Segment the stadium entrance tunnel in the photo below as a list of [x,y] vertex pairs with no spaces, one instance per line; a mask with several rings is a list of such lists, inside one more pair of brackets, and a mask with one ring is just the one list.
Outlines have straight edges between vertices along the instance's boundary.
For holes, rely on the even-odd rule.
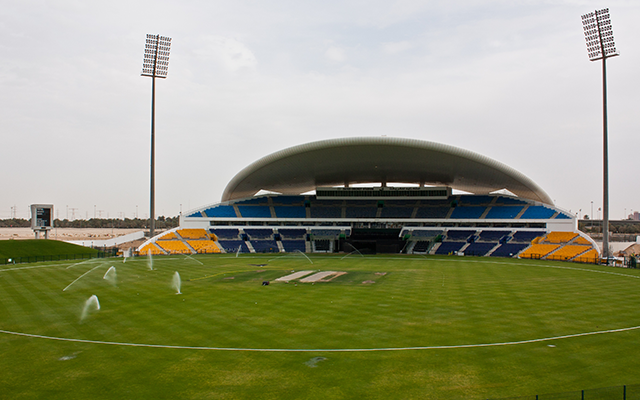
[[340,240],[340,250],[346,253],[352,252],[356,250],[363,254],[392,253],[399,254],[406,243],[399,238],[401,229],[367,228],[354,228],[350,237]]

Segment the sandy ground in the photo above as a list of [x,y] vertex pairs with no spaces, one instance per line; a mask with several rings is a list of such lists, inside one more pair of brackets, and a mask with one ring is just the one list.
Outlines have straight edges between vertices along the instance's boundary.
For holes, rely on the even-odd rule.
[[[89,239],[100,240],[104,240],[136,232],[142,230],[138,228],[134,229],[102,228],[53,228],[49,234],[49,239],[58,240],[84,240]],[[0,240],[17,239],[34,239],[35,235],[31,228],[0,228]]]

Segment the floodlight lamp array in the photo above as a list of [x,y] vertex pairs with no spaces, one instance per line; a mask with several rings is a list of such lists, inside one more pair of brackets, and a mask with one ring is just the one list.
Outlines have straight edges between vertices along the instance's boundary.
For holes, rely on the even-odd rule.
[[582,19],[589,59],[592,61],[619,55],[615,45],[611,23],[609,13],[609,9],[603,9],[583,15]]
[[143,65],[142,76],[146,76],[162,78],[166,78],[168,71],[169,59],[171,42],[171,38],[163,36],[147,34],[146,38]]

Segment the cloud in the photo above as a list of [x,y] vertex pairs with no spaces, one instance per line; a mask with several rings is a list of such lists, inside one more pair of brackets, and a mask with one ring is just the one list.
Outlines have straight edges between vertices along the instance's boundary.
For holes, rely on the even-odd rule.
[[346,59],[345,49],[336,46],[330,46],[324,53],[325,57],[331,61],[336,62],[344,62]]
[[201,48],[194,51],[200,58],[207,59],[211,59],[217,62],[226,70],[230,72],[235,72],[246,69],[253,70],[257,69],[257,60],[253,52],[244,44],[232,38],[221,36],[210,36],[205,38],[205,45]]
[[414,47],[413,44],[407,41],[401,41],[399,42],[386,42],[382,43],[382,49],[384,53],[389,54],[394,54],[401,53]]

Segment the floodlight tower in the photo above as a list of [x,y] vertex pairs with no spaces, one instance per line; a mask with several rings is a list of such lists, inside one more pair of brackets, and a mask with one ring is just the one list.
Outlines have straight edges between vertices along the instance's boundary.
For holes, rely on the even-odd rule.
[[619,55],[615,45],[609,13],[609,9],[604,9],[591,12],[582,16],[582,20],[586,41],[589,59],[592,61],[602,60],[603,109],[603,255],[609,264],[609,205],[608,182],[608,132],[607,109],[606,70],[606,59],[612,57]]
[[147,34],[146,39],[142,73],[141,76],[152,77],[151,121],[151,134],[150,183],[150,237],[154,237],[155,225],[155,78],[166,78],[168,71],[171,38],[158,35]]

